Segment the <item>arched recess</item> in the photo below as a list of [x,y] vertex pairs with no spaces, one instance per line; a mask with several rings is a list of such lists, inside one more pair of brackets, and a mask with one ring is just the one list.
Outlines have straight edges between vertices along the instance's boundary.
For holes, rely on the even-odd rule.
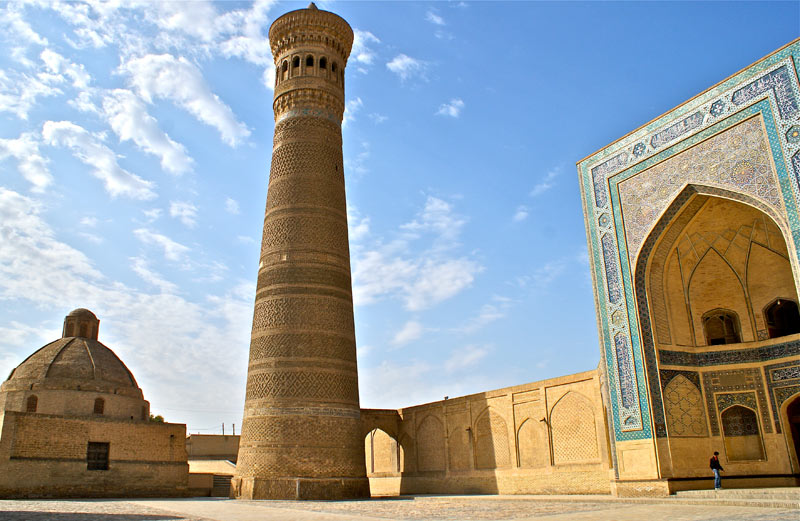
[[708,433],[705,410],[700,390],[688,379],[682,375],[677,375],[667,384],[664,390],[664,402],[667,415],[668,432],[670,436],[679,437],[706,437]]
[[447,439],[448,457],[448,470],[468,470],[471,466],[471,455],[469,443],[469,432],[461,422],[454,422],[448,426],[449,430]]
[[800,333],[800,312],[797,304],[794,300],[785,297],[776,299],[764,307],[763,316],[768,337],[773,338]]
[[510,456],[509,437],[507,424],[505,420],[498,412],[491,408],[486,408],[476,420],[474,429],[475,435],[475,461],[477,469],[492,469],[509,467],[511,463]]
[[399,446],[400,472],[416,472],[416,464],[414,439],[406,433],[402,433],[398,440]]
[[575,463],[594,462],[599,460],[599,454],[594,409],[590,400],[577,392],[569,391],[556,402],[550,413],[550,423],[553,451],[553,461],[555,465]]
[[[800,392],[791,396],[784,402],[785,406],[781,407],[787,446],[789,447],[790,455],[794,457],[792,465],[796,474],[800,468]],[[800,387],[795,389],[800,391]]]
[[749,408],[741,405],[734,405],[722,411],[720,416],[725,447],[728,461],[754,461],[766,459],[756,412]]
[[517,435],[519,454],[519,465],[523,468],[540,468],[550,466],[550,450],[548,441],[547,428],[546,422],[532,418],[526,418],[520,426]]
[[[667,433],[662,390],[658,373],[657,352],[659,346],[690,348],[706,342],[701,338],[696,338],[695,329],[691,327],[688,299],[670,301],[669,293],[681,293],[683,284],[679,279],[672,290],[669,283],[683,267],[674,259],[670,259],[670,254],[679,240],[687,240],[680,235],[708,201],[714,199],[740,203],[760,212],[761,224],[739,227],[734,232],[707,237],[706,242],[712,239],[718,252],[722,249],[721,243],[730,243],[725,248],[729,254],[734,254],[729,264],[735,265],[742,279],[748,268],[746,253],[739,255],[739,248],[727,249],[730,244],[743,241],[744,237],[754,237],[769,241],[775,251],[780,249],[778,243],[786,244],[786,237],[791,237],[787,224],[771,207],[749,196],[720,188],[689,183],[676,197],[650,229],[634,261],[633,283],[636,305],[639,317],[639,331],[650,396],[653,425],[657,436],[664,437]],[[753,311],[751,306],[746,316],[740,319],[753,323]],[[682,320],[682,328],[671,327]],[[686,247],[691,249],[693,242],[687,241]],[[701,256],[697,256],[692,263],[699,262]]]
[[417,469],[420,471],[441,471],[445,470],[445,448],[444,431],[442,423],[435,415],[427,415],[420,423],[417,428],[416,446],[417,452]]
[[377,428],[367,434],[365,438],[365,454],[367,474],[394,473],[400,472],[400,465],[401,457],[399,444],[396,439],[391,436],[381,429]]
[[708,313],[717,310],[732,310],[736,316],[740,330],[736,332],[736,338],[742,341],[754,341],[755,337],[750,317],[747,297],[743,283],[731,266],[716,249],[712,247],[707,250],[691,272],[687,285],[688,301],[692,326],[695,332],[696,345],[707,345],[708,339],[708,333],[705,322],[710,318]]
[[31,395],[27,397],[26,406],[26,412],[33,413],[37,412],[38,404],[38,397],[35,395]]

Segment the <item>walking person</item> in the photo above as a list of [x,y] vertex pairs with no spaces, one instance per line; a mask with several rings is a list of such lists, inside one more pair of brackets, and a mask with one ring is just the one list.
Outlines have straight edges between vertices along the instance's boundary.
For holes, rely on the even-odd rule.
[[721,490],[721,477],[720,472],[724,470],[720,463],[718,458],[719,452],[715,451],[710,461],[710,468],[712,469],[714,476],[714,486],[715,490]]

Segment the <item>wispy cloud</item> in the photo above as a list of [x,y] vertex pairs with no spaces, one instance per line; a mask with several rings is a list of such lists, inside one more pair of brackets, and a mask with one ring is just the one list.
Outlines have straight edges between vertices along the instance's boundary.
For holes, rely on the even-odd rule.
[[487,347],[470,345],[454,350],[444,364],[445,370],[449,373],[456,372],[473,366],[488,355],[489,351]]
[[367,70],[364,66],[372,65],[375,59],[376,54],[371,45],[380,43],[380,39],[370,32],[357,29],[354,29],[354,39],[351,51],[351,58],[360,65],[357,70],[365,74]]
[[225,211],[231,214],[236,215],[240,214],[240,207],[238,202],[232,198],[228,197],[225,202]]
[[432,10],[428,10],[425,17],[426,21],[439,26],[444,26],[446,24],[443,18],[438,14]]
[[547,174],[542,178],[540,182],[536,184],[530,193],[530,197],[536,197],[544,193],[554,187],[556,178],[560,175],[561,168],[556,168],[547,172]]
[[103,182],[106,190],[112,197],[123,196],[144,200],[155,198],[156,194],[153,190],[153,183],[127,171],[118,164],[116,154],[96,137],[80,126],[68,121],[46,121],[43,126],[42,134],[45,142],[52,145],[63,146],[70,148],[74,156],[89,166],[93,167],[92,174]]
[[120,141],[132,141],[145,152],[160,158],[162,168],[168,172],[176,174],[181,174],[192,170],[193,160],[188,154],[184,146],[172,140],[165,132],[161,130],[155,118],[148,113],[146,105],[131,91],[123,89],[115,89],[107,92],[103,97],[102,106],[102,113],[112,129],[119,137]]
[[183,57],[177,57],[167,54],[157,55],[152,54],[132,59],[120,65],[120,71],[128,75],[130,84],[145,101],[150,102],[155,98],[161,98],[171,100],[193,115],[200,121],[217,129],[225,143],[231,146],[239,145],[250,135],[250,131],[243,123],[239,122],[229,106],[211,91],[198,67]]
[[529,214],[529,210],[528,207],[524,205],[518,206],[512,219],[515,222],[520,222],[526,220]]
[[343,117],[342,126],[345,127],[349,121],[354,120],[356,114],[362,109],[364,105],[362,100],[360,97],[356,97],[356,98],[348,100],[345,105],[345,109]]
[[[482,271],[482,266],[471,258],[453,253],[459,245],[459,234],[466,221],[464,217],[456,213],[451,203],[429,195],[425,204],[413,220],[399,227],[400,238],[387,244],[382,244],[379,238],[374,238],[378,243],[371,246],[366,245],[353,249],[353,284],[354,300],[357,305],[366,305],[388,297],[400,298],[407,310],[416,311],[427,309],[456,295],[472,284],[476,275]],[[420,243],[428,242],[427,247]]]
[[133,233],[142,243],[149,245],[154,245],[160,247],[163,252],[165,258],[172,261],[179,261],[183,259],[186,254],[190,251],[190,248],[172,240],[164,235],[145,228],[135,229]]
[[461,112],[465,105],[463,101],[459,98],[451,99],[449,103],[445,103],[441,105],[435,115],[440,115],[447,116],[455,118],[459,117]]
[[412,77],[416,77],[421,79],[425,79],[424,72],[426,68],[426,63],[422,61],[401,53],[385,65],[392,72],[398,75],[401,80],[405,81]]
[[424,330],[422,324],[414,320],[410,320],[404,324],[404,325],[394,336],[391,343],[396,346],[401,346],[418,339],[422,336]]
[[198,209],[194,204],[183,201],[171,201],[169,211],[171,217],[178,218],[186,227],[193,228],[196,224],[196,220]]
[[21,174],[33,187],[33,192],[41,192],[54,181],[48,167],[49,160],[42,155],[39,149],[39,137],[33,132],[22,133],[17,139],[0,139],[0,160],[12,157],[17,161],[18,169]]

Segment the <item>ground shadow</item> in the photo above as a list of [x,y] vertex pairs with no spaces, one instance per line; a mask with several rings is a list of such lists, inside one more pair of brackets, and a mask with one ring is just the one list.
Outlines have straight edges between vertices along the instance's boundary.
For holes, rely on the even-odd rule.
[[58,512],[5,511],[0,511],[0,518],[4,521],[181,521],[187,518],[172,515],[146,514],[112,514],[77,512],[68,513]]

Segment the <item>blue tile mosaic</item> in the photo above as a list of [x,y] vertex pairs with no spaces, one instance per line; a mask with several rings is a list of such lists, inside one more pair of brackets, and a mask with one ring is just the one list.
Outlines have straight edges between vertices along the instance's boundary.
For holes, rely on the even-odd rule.
[[596,206],[601,208],[606,206],[608,201],[606,186],[606,175],[624,166],[627,162],[627,153],[621,153],[598,165],[592,169],[592,175],[594,187],[595,201]]
[[800,341],[795,340],[787,343],[755,348],[750,348],[725,351],[701,352],[692,353],[688,352],[667,350],[663,349],[659,350],[659,361],[661,365],[699,367],[748,363],[778,359],[789,356],[800,355]]
[[740,393],[744,391],[751,391],[755,393],[758,406],[753,403],[752,409],[760,413],[765,433],[772,433],[772,426],[770,421],[769,410],[760,369],[751,368],[726,371],[709,371],[702,374],[703,384],[709,415],[709,422],[712,436],[718,436],[720,432],[718,422],[718,415],[723,410],[718,408],[714,396],[721,393]]
[[618,271],[617,258],[617,253],[612,234],[608,233],[601,238],[607,284],[608,298],[610,302],[615,304],[619,302],[622,294]]
[[759,78],[734,92],[731,99],[732,103],[736,105],[742,105],[766,92],[770,90],[774,92],[779,111],[782,118],[787,119],[792,117],[798,112],[798,102],[795,96],[792,86],[792,79],[787,66],[783,66]]
[[703,113],[697,112],[664,130],[653,135],[650,141],[650,145],[655,149],[701,126],[703,122]]
[[[685,193],[669,196],[684,200],[671,210],[676,213],[694,195],[705,193],[740,200],[757,207],[775,219],[787,237],[793,257],[798,259],[798,251],[790,246],[800,244],[800,219],[794,199],[800,180],[800,155],[795,144],[788,148],[791,135],[784,120],[791,115],[798,116],[798,90],[795,67],[800,67],[800,42],[795,42],[730,78],[582,161],[578,164],[589,237],[601,335],[611,398],[611,415],[616,441],[650,438],[651,420],[657,437],[665,433],[659,369],[645,298],[644,310],[640,298],[645,289],[639,283],[641,261],[651,254],[654,244],[642,243],[639,258],[631,258],[637,252],[629,252],[617,185],[620,180],[668,158],[749,117],[761,114],[779,181],[783,204],[779,213],[756,200],[716,186],[699,186],[693,193],[691,184]],[[629,430],[625,424],[628,409],[622,403],[630,404],[633,395],[624,396],[621,389],[628,386],[626,366],[621,374],[613,356],[617,348],[615,335],[611,333],[611,314],[622,317],[622,323],[615,322],[614,332],[621,326],[630,345],[632,372],[636,380],[629,385],[647,385],[649,389],[638,388],[637,404],[643,412],[640,431]],[[608,223],[598,220],[599,210],[610,206],[614,216]],[[780,386],[775,393],[789,393],[788,386]],[[765,400],[760,407],[761,413],[769,415]],[[605,288],[600,287],[604,280],[608,282]],[[655,215],[669,211],[659,209]],[[654,144],[652,150],[644,143]],[[784,149],[791,153],[784,157]],[[619,304],[627,306],[620,311]]]
[[636,386],[634,368],[631,362],[630,352],[626,335],[620,333],[615,336],[615,350],[621,397],[621,401],[624,408],[629,409],[636,406]]
[[781,424],[779,414],[780,408],[784,401],[796,393],[800,392],[800,360],[796,360],[767,366],[764,368],[767,379],[767,384],[769,391],[771,405],[775,422],[775,429],[777,433],[781,433]]

